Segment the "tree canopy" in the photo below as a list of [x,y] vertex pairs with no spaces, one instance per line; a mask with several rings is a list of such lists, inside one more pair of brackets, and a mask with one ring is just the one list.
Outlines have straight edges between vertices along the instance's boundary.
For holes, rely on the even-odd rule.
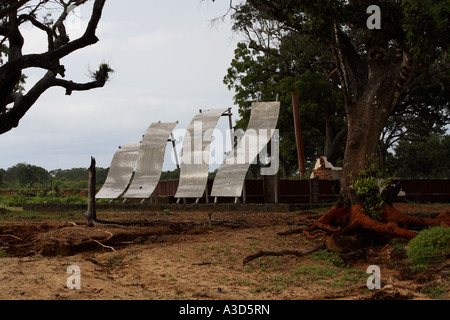
[[[0,188],[7,189],[19,189],[42,188],[46,189],[50,188],[73,189],[87,189],[88,169],[86,168],[58,169],[49,171],[41,167],[35,165],[24,163],[19,163],[5,170],[0,168]],[[97,187],[101,187],[105,181],[108,172],[108,168],[97,168]]]
[[414,140],[415,141],[402,140],[395,149],[396,157],[393,162],[398,177],[421,178],[439,178],[450,179],[450,163],[448,160],[450,156],[450,135],[444,135],[432,134]]

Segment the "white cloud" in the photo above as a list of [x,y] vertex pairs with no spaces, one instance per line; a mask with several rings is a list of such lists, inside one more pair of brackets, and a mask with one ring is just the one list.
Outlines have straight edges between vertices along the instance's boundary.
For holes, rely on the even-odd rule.
[[148,34],[141,34],[133,36],[124,41],[123,47],[127,50],[149,50],[162,47],[169,46],[174,42],[181,41],[183,38],[183,34],[174,32],[162,29],[158,29]]

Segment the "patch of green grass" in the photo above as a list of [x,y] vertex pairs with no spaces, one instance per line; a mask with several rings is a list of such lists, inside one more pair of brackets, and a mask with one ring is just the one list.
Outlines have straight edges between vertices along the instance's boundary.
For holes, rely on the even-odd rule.
[[439,286],[429,286],[424,289],[424,291],[430,298],[435,299],[442,299],[447,288],[447,286],[446,285],[443,285]]
[[122,260],[120,259],[115,255],[112,256],[107,258],[107,262],[108,260],[110,270],[112,270],[116,268],[116,267],[121,265],[122,264]]
[[29,220],[41,220],[45,219],[60,220],[72,220],[78,217],[81,219],[83,218],[80,212],[66,212],[48,213],[44,213],[33,211],[22,210],[21,208],[14,208],[13,210],[9,209],[5,213],[0,215],[0,221]]
[[314,265],[309,265],[311,266],[305,266],[297,268],[298,269],[293,272],[297,275],[301,275],[311,280],[315,280],[324,279],[332,277],[336,277],[337,273],[338,273],[338,269],[334,268],[322,268],[318,266]]
[[251,241],[249,242],[249,246],[246,250],[246,251],[250,251],[254,250],[256,246],[259,246],[260,242],[259,240],[253,240],[255,241]]
[[55,191],[51,191],[47,192],[40,192],[35,196],[30,196],[21,194],[13,195],[0,195],[0,206],[5,207],[18,208],[22,207],[26,204],[32,203],[41,204],[87,204],[87,197],[83,197],[78,194],[66,197],[60,195],[58,196]]
[[352,284],[355,284],[367,278],[368,274],[365,272],[361,270],[357,269],[345,269],[344,272],[343,276],[344,280]]
[[169,281],[177,281],[177,279],[175,279],[170,273],[168,276]]
[[339,267],[343,267],[346,265],[342,258],[337,254],[327,249],[326,250],[322,250],[314,252],[312,255],[312,259],[317,260],[321,260],[325,261],[330,265],[334,265]]
[[261,270],[263,271],[267,271],[268,269],[268,267],[265,260],[260,257],[260,258],[257,259],[257,261]]
[[[363,271],[346,267],[338,267],[333,264],[333,259],[330,259],[330,254],[321,252],[316,259],[324,260],[329,261],[328,266],[314,265],[298,266],[294,270],[279,272],[282,264],[282,259],[271,259],[273,260],[258,258],[256,261],[259,270],[264,271],[264,276],[261,277],[259,282],[255,284],[251,284],[253,294],[255,294],[270,290],[280,292],[290,287],[294,287],[306,284],[316,284],[334,289],[343,288],[360,283],[364,284],[367,278],[367,274]],[[248,264],[244,271],[249,272],[255,271]]]
[[0,248],[0,258],[8,257],[8,254],[6,250],[2,248]]
[[401,252],[405,250],[408,242],[397,239],[393,239],[391,243],[394,247],[394,252]]

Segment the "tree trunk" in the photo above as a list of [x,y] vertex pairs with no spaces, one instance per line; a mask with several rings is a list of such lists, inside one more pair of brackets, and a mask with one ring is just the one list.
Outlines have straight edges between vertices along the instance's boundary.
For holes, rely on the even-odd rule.
[[354,195],[350,188],[352,177],[356,177],[360,172],[366,168],[368,156],[373,155],[377,152],[378,143],[382,128],[388,115],[381,112],[373,107],[372,103],[368,101],[361,101],[349,107],[347,113],[348,123],[347,142],[344,157],[341,182],[341,194],[345,200],[349,202],[348,204],[355,205],[361,203]]
[[95,168],[96,163],[95,159],[91,156],[91,164],[89,169],[88,180],[88,206],[87,210],[88,211],[83,214],[87,220],[87,225],[91,227],[95,225],[97,221],[95,204],[96,184],[96,166]]
[[345,144],[347,137],[347,129],[342,129],[335,135],[331,134],[331,129],[326,129],[326,137],[324,151],[324,155],[330,163],[336,166],[337,161],[341,155],[341,149]]

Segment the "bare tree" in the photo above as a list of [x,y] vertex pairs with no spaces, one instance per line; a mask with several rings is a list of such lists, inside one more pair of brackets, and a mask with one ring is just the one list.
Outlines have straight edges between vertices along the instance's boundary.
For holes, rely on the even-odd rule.
[[[20,121],[45,91],[52,87],[61,87],[66,89],[66,95],[70,95],[74,91],[85,91],[104,86],[112,70],[107,64],[102,64],[96,72],[92,72],[90,81],[85,83],[78,83],[64,79],[66,71],[60,60],[76,51],[99,42],[96,32],[106,0],[95,0],[89,22],[82,36],[76,39],[70,39],[66,29],[67,20],[73,10],[82,5],[86,4],[89,0],[9,0],[0,2],[0,134],[7,132],[18,126]],[[42,53],[22,54],[25,40],[22,34],[22,27],[31,24],[46,34],[47,40],[47,51]],[[26,92],[20,87],[23,80],[23,71],[30,68],[39,68],[47,71],[45,75]],[[50,19],[57,12],[57,19]]]

